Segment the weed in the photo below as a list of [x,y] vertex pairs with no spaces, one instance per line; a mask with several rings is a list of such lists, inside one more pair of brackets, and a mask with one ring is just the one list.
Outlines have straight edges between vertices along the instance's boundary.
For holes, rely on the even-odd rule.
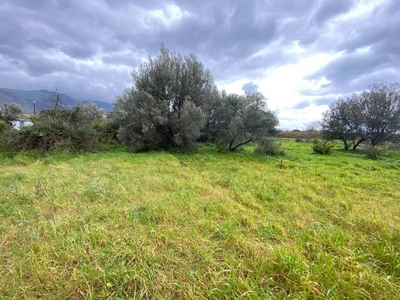
[[30,155],[29,151],[18,156],[0,156],[0,298],[9,299],[68,299],[90,298],[95,299],[286,299],[397,299],[400,292],[400,248],[400,188],[398,178],[400,153],[392,151],[386,159],[365,160],[364,152],[332,151],[329,156],[310,154],[310,144],[281,139],[285,151],[285,161],[281,157],[252,155],[253,145],[247,151],[221,153],[214,147],[202,145],[196,153],[153,152],[131,154],[120,147],[108,152],[86,153],[54,153],[43,156]]

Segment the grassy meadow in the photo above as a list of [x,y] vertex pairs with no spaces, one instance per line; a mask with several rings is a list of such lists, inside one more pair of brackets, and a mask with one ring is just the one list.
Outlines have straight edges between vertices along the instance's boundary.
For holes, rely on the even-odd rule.
[[263,157],[246,152],[220,154],[213,148],[202,146],[196,153],[154,152],[133,154],[122,150],[95,153],[39,155],[32,151],[13,156],[1,155],[0,161],[0,299],[269,299],[398,299],[400,292],[400,152],[394,152],[380,160],[367,160],[362,152],[344,152],[336,149],[331,155],[312,155],[311,144],[282,140],[285,156]]

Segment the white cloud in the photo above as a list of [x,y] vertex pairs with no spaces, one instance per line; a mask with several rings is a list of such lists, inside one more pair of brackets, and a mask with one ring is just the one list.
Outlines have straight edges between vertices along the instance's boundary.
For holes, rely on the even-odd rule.
[[[330,83],[326,78],[321,78],[317,80],[304,79],[309,75],[321,68],[341,55],[340,53],[320,53],[313,56],[309,52],[306,58],[299,59],[297,63],[284,65],[271,69],[265,69],[265,76],[256,80],[248,78],[238,80],[230,83],[224,82],[218,82],[219,86],[232,93],[244,93],[241,89],[243,84],[251,80],[259,86],[259,90],[268,98],[267,102],[270,109],[278,113],[278,117],[283,120],[281,122],[282,127],[290,127],[289,121],[295,124],[302,124],[308,121],[321,120],[321,114],[326,108],[313,105],[306,109],[292,109],[296,104],[303,101],[308,100],[312,103],[312,100],[319,96],[305,96],[300,93],[304,90],[311,91],[318,91],[324,85]],[[281,51],[291,52],[293,51],[305,53],[305,49],[298,50],[296,41],[294,43]]]
[[[162,20],[163,23],[168,27],[170,27],[179,22],[183,17],[187,17],[191,15],[186,11],[182,11],[177,5],[173,4],[167,4],[165,10],[161,9],[151,10],[146,12],[146,16],[156,20]],[[149,24],[149,22],[146,23]]]
[[324,105],[319,106],[311,105],[303,109],[294,109],[290,108],[279,110],[279,116],[280,124],[279,128],[286,130],[303,129],[305,124],[309,123],[313,121],[320,121],[321,119],[322,113],[328,109],[328,106]]

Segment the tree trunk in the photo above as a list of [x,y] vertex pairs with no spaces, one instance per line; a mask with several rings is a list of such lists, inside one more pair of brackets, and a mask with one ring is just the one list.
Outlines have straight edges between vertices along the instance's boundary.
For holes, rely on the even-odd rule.
[[355,148],[359,147],[357,146],[362,143],[365,139],[363,139],[365,138],[361,139],[356,143],[354,143],[354,145],[352,149],[353,151],[357,149]]
[[231,151],[234,151],[239,147],[246,144],[250,143],[252,140],[252,138],[244,142],[240,143],[234,147],[233,148],[229,147],[230,152]]
[[346,140],[343,138],[342,140],[344,144],[344,149],[346,152],[349,148],[349,146]]

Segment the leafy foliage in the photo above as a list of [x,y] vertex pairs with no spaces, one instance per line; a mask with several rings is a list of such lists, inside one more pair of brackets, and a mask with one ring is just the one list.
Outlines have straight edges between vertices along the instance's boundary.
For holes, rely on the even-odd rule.
[[271,138],[263,138],[258,141],[258,144],[254,151],[255,154],[260,155],[282,155],[284,154],[284,150],[278,143],[275,139]]
[[312,150],[313,148],[314,153],[321,154],[328,154],[332,151],[335,146],[335,144],[331,141],[324,141],[318,138],[315,138],[313,141]]
[[12,116],[17,117],[21,117],[23,114],[23,110],[21,106],[20,105],[13,102],[7,105],[9,106],[7,107],[9,115]]
[[158,56],[154,58],[149,58],[148,62],[142,63],[137,72],[132,73],[134,81],[134,86],[124,92],[122,96],[118,97],[112,110],[109,114],[111,121],[118,130],[117,137],[124,144],[137,151],[160,148],[164,149],[175,148],[194,149],[196,141],[200,136],[204,124],[211,122],[213,107],[218,93],[210,72],[204,68],[194,55],[184,56],[171,52],[162,45]]
[[388,152],[386,147],[385,146],[373,145],[370,144],[365,146],[366,158],[375,160],[383,156],[386,156]]
[[35,149],[41,152],[45,152],[50,150],[59,149],[68,150],[72,152],[80,150],[88,150],[96,148],[101,138],[101,136],[99,132],[89,126],[77,126],[68,121],[60,120],[55,120],[53,121],[37,121],[31,126],[24,127],[17,131],[9,131],[5,133],[2,142],[7,150],[30,150]]
[[365,91],[361,93],[361,107],[364,117],[364,125],[368,134],[368,139],[372,145],[377,145],[389,140],[394,137],[396,133],[400,131],[400,83],[373,85],[369,91]]
[[345,150],[349,149],[350,145],[348,141],[351,141],[354,150],[364,141],[369,141],[371,145],[378,145],[393,138],[400,129],[400,83],[392,83],[390,84],[376,84],[371,86],[370,90],[363,91],[359,95],[354,94],[350,97],[346,99],[339,99],[331,104],[329,110],[323,114],[322,126],[325,138],[334,139],[339,139],[343,141]]
[[0,118],[5,120],[7,121],[12,120],[16,118],[22,117],[23,113],[24,113],[22,107],[18,104],[13,102],[11,103],[5,103],[1,104],[4,106],[4,115],[1,111],[0,114]]
[[34,117],[34,121],[32,126],[24,127],[17,131],[7,131],[2,134],[0,143],[3,149],[9,151],[30,150],[34,149],[43,152],[51,150],[67,150],[73,152],[80,150],[90,150],[96,148],[102,140],[104,132],[91,124],[103,122],[102,111],[94,105],[90,103],[84,106],[80,105],[76,105],[71,109],[67,109],[62,105],[61,96],[56,89],[54,92],[54,99],[57,99],[54,104],[46,109],[41,111],[39,115]]
[[269,135],[279,123],[277,118],[271,111],[267,109],[265,97],[260,93],[254,93],[246,92],[244,96],[233,94],[222,93],[221,105],[217,108],[215,113],[216,119],[215,126],[217,134],[217,138],[220,143],[225,143],[225,147],[229,150],[233,151],[244,145],[254,141],[258,141],[263,138]]
[[125,145],[136,151],[155,149],[168,149],[172,148],[189,149],[195,149],[197,141],[216,143],[220,151],[224,148],[233,151],[244,145],[262,138],[272,133],[278,124],[276,116],[267,108],[265,98],[261,93],[253,93],[247,92],[243,95],[219,93],[208,70],[204,70],[203,66],[194,55],[184,56],[171,52],[162,45],[158,56],[142,63],[138,70],[132,74],[134,81],[134,86],[126,90],[116,101],[109,115],[111,127],[117,132],[118,139]]
[[97,105],[94,102],[90,102],[84,105],[80,103],[79,103],[75,106],[73,108],[76,112],[76,118],[80,123],[81,124],[89,125],[95,122],[100,123],[104,122],[104,120],[105,112],[103,108],[99,109]]
[[6,131],[7,125],[5,121],[4,123],[4,121],[0,119],[0,132],[4,131],[5,129]]
[[[323,134],[324,138],[329,139],[340,139],[344,144],[344,150],[348,150],[351,145],[353,146],[353,150],[355,150],[359,144],[365,140],[368,135],[363,126],[363,119],[362,112],[360,108],[360,98],[356,95],[352,95],[352,97],[345,99],[340,98],[332,103],[329,110],[324,113],[322,122]],[[350,139],[351,143],[348,143]]]

